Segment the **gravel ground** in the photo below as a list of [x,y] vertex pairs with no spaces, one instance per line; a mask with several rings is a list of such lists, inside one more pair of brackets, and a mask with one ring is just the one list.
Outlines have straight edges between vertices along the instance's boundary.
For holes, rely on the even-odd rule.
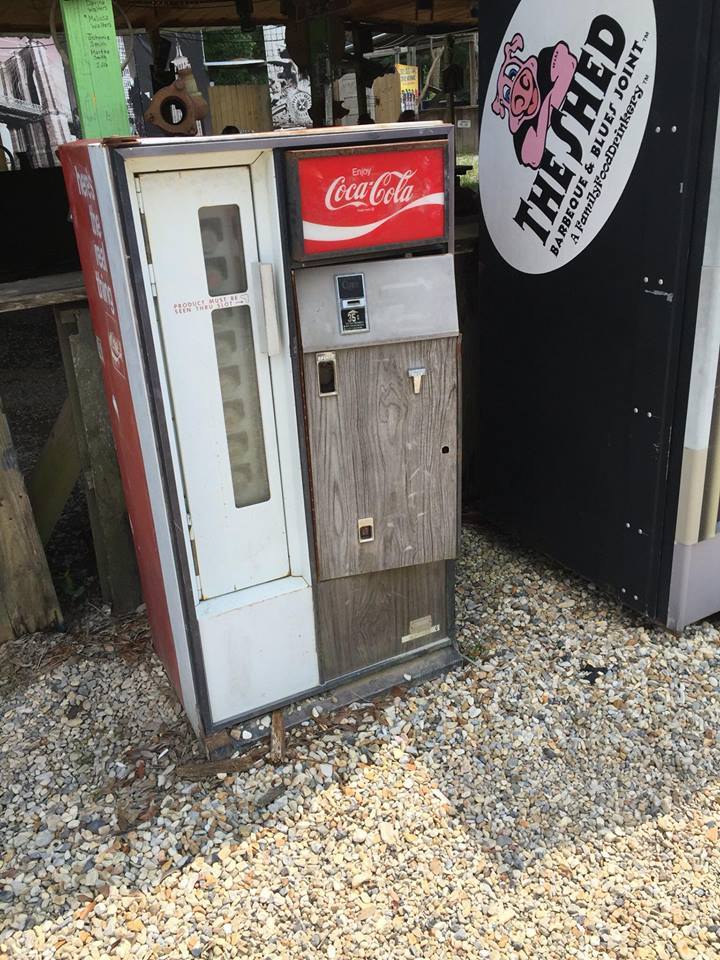
[[459,594],[463,649],[475,662],[445,677],[307,724],[289,735],[289,760],[278,766],[261,759],[248,772],[195,782],[179,778],[177,767],[199,753],[155,660],[147,654],[147,629],[141,616],[118,623],[92,607],[73,635],[31,638],[6,648],[0,673],[0,839],[0,958],[304,958],[563,958],[568,957],[711,958],[720,957],[720,777],[716,739],[720,726],[718,625],[705,623],[677,638],[630,615],[579,580],[487,532],[466,531]]

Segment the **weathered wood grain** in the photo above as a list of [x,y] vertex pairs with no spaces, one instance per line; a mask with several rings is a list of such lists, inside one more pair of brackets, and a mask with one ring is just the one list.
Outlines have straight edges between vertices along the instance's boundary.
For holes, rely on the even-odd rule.
[[100,583],[104,598],[110,602],[115,613],[122,614],[134,610],[142,600],[136,560],[102,379],[102,371],[89,312],[86,306],[56,308],[56,321],[68,386],[79,458],[88,506]]
[[400,76],[396,71],[376,79],[373,84],[373,92],[375,107],[375,122],[379,124],[396,122],[401,112],[401,93]]
[[285,759],[286,753],[286,734],[284,718],[284,713],[282,709],[273,711],[271,720],[270,743],[270,749],[269,753],[270,759],[274,762],[280,762]]
[[[442,339],[337,351],[337,396],[320,397],[317,389],[316,354],[305,355],[304,362],[310,460],[313,483],[319,578],[323,580],[453,558],[457,547],[457,338]],[[358,520],[369,517],[374,519],[375,538],[372,543],[359,543]],[[426,368],[420,393],[416,395],[407,370],[420,367]]]
[[62,617],[22,475],[19,470],[7,420],[0,404],[0,641],[62,624]]
[[243,772],[249,769],[267,754],[269,749],[269,744],[263,743],[234,759],[226,759],[184,764],[177,767],[176,774],[181,780],[201,780],[215,776],[219,773],[229,774]]
[[[317,586],[318,620],[318,648],[322,683],[426,646],[448,636],[446,581],[446,562],[432,564],[321,582]],[[410,623],[429,616],[431,625],[440,628],[406,643],[401,640],[411,634]]]
[[77,481],[80,473],[80,462],[74,421],[70,400],[66,398],[29,478],[27,488],[39,535],[43,544],[47,544]]
[[209,105],[214,134],[219,134],[226,125],[235,125],[242,131],[264,132],[272,130],[272,124],[269,94],[267,85],[255,84],[240,84],[236,85],[217,85],[209,88]]
[[0,284],[0,313],[30,309],[81,300],[85,298],[85,287],[82,272],[73,272],[64,274],[38,277]]

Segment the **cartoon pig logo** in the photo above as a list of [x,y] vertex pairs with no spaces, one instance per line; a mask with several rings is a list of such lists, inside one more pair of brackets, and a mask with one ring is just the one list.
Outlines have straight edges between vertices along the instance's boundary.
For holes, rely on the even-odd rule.
[[562,106],[575,73],[578,61],[565,42],[558,42],[555,46],[543,49],[537,57],[533,56],[523,59],[518,55],[524,48],[524,37],[518,33],[504,47],[505,56],[497,81],[497,94],[491,109],[503,119],[508,116],[509,128],[514,140],[520,164],[536,169],[541,165],[553,111]]

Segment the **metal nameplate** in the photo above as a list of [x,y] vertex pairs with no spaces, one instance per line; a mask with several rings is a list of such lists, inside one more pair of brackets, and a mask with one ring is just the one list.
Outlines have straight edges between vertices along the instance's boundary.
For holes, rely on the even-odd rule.
[[435,634],[440,632],[440,624],[432,624],[432,617],[429,615],[422,618],[411,621],[409,625],[409,633],[401,638],[401,643],[405,644],[430,635]]

